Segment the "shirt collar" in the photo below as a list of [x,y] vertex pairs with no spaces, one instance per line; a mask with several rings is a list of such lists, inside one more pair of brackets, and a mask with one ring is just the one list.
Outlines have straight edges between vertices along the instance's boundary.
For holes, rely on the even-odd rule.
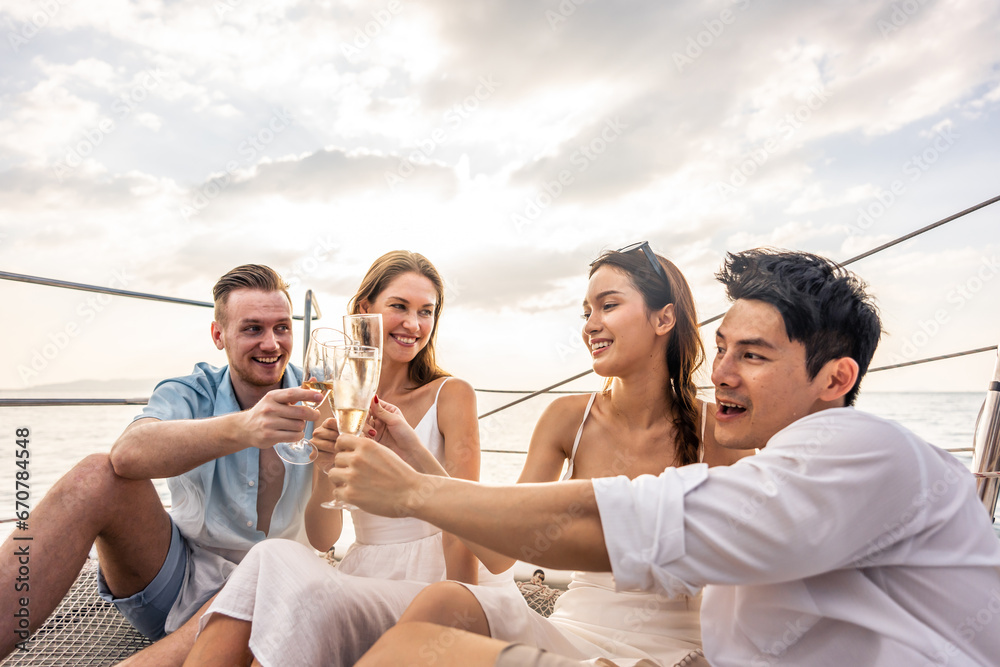
[[[235,395],[235,391],[232,385],[230,368],[227,364],[217,390],[213,416],[219,416],[242,411]],[[288,363],[282,377],[282,388],[298,387],[301,383],[297,376],[296,369]]]
[[219,416],[242,411],[236,398],[234,389],[231,380],[230,369],[228,365],[225,369],[217,390],[214,411],[214,416]]

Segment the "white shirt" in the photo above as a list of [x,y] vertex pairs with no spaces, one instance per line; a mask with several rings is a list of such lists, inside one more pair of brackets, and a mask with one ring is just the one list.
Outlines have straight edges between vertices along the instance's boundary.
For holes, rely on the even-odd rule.
[[931,446],[901,425],[849,408],[837,408],[804,417],[774,435],[759,455],[709,471],[704,464],[668,469],[658,477],[594,479],[593,483],[617,588],[691,593],[706,585],[702,609],[702,631],[706,655],[713,666],[804,665],[966,666],[1000,664],[1000,546],[984,507],[976,495],[974,478],[952,455]]

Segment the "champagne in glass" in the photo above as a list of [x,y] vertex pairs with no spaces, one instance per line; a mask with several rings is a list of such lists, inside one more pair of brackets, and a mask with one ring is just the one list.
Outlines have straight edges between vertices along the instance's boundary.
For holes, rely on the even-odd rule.
[[[330,353],[334,346],[345,342],[342,332],[328,328],[318,328],[311,334],[303,365],[303,387],[316,390],[324,394],[317,403],[307,403],[310,407],[319,408],[326,402],[332,408],[333,386],[332,378],[333,370],[332,357]],[[304,465],[312,462],[318,457],[318,450],[309,439],[304,438],[294,443],[277,443],[274,448],[279,457],[293,465]]]
[[347,433],[353,435],[357,435],[360,431],[364,423],[366,410],[354,408],[334,408],[334,410],[338,425],[338,429],[343,433]]
[[383,322],[381,314],[364,314],[345,315],[343,319],[345,335],[349,342],[363,346],[376,348],[378,351],[377,374],[380,370],[383,350]]
[[[379,376],[379,356],[377,348],[352,344],[332,348],[333,372],[332,378],[334,411],[340,433],[357,436],[365,424],[368,408],[377,389]],[[354,510],[358,508],[336,501],[331,501],[320,505],[325,508]]]
[[[310,379],[303,382],[303,388],[312,389],[324,393],[333,390],[333,381],[318,381],[315,377],[311,377]],[[328,401],[332,410],[332,396]]]

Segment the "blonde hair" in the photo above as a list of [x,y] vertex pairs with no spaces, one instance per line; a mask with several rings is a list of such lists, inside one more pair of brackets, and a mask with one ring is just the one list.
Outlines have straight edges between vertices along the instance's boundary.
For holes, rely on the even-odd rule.
[[423,386],[436,379],[451,375],[438,366],[435,357],[435,348],[437,328],[444,303],[444,286],[442,278],[432,263],[421,254],[403,250],[389,252],[375,260],[363,279],[356,293],[349,302],[348,309],[351,314],[361,313],[361,304],[366,301],[370,303],[396,278],[407,273],[414,273],[426,278],[433,284],[436,294],[436,306],[434,312],[434,321],[427,345],[423,348],[409,364],[408,375],[415,388]]
[[269,292],[282,292],[291,304],[291,300],[288,290],[289,286],[276,271],[264,265],[252,264],[245,264],[232,269],[220,278],[213,289],[213,294],[215,306],[214,315],[216,322],[223,325],[226,315],[226,307],[229,296],[232,292],[241,289],[248,289]]

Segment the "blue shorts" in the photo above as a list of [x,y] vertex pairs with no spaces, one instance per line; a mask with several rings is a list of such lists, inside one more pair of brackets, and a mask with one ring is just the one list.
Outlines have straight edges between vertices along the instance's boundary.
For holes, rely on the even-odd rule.
[[156,640],[165,636],[165,623],[168,615],[181,590],[188,558],[186,542],[176,525],[171,521],[172,531],[169,549],[164,563],[158,573],[145,589],[125,598],[114,598],[107,585],[102,572],[98,570],[98,591],[101,598],[114,604],[122,615],[140,632],[149,639]]

